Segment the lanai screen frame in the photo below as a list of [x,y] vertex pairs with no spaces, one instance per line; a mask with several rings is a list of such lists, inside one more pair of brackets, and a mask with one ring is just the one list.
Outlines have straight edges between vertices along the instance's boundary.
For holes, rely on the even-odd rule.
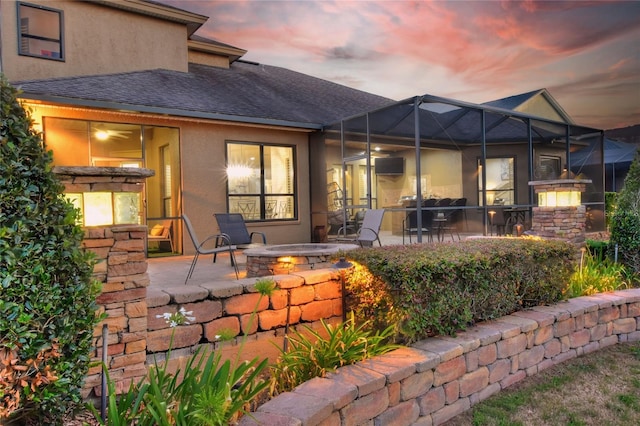
[[[479,162],[482,166],[481,181],[482,203],[470,204],[466,208],[482,209],[483,234],[488,234],[487,213],[492,207],[487,204],[486,166],[488,148],[503,145],[526,144],[527,150],[526,167],[528,181],[540,180],[536,174],[534,147],[552,145],[556,150],[559,145],[565,154],[565,170],[572,170],[571,153],[588,148],[590,142],[595,141],[598,148],[591,151],[592,163],[600,164],[600,172],[588,177],[592,182],[583,198],[583,203],[597,218],[592,224],[592,231],[604,231],[604,131],[575,124],[551,120],[511,110],[459,101],[426,94],[399,101],[384,107],[345,118],[323,128],[325,139],[340,139],[343,181],[346,177],[347,163],[356,159],[366,159],[367,187],[371,188],[372,181],[371,170],[372,145],[381,141],[405,146],[412,146],[415,150],[415,176],[422,176],[420,153],[421,148],[435,147],[457,149],[476,146],[480,149]],[[348,202],[346,193],[343,193],[343,207],[372,208],[372,198],[370,189],[365,203]],[[533,190],[529,187],[526,202],[514,206],[529,209],[537,205]],[[423,198],[421,179],[416,179],[416,205],[421,209]],[[422,242],[421,215],[417,214],[418,242]],[[360,150],[355,155],[352,148],[355,143]]]

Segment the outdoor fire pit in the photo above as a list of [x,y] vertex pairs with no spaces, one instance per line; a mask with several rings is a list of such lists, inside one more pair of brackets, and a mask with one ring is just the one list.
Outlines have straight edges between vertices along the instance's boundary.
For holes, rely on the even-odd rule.
[[355,249],[360,246],[352,244],[303,243],[305,244],[287,244],[267,246],[245,250],[244,254],[246,258],[247,277],[255,277],[280,274],[287,274],[294,270],[294,268],[303,266],[312,269],[319,266],[329,266],[332,255],[340,251],[346,251]]

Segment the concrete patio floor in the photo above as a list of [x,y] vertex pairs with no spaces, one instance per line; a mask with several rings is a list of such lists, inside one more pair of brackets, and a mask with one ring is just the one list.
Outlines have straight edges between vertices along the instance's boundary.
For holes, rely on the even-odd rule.
[[[194,255],[178,255],[176,256],[156,257],[148,258],[148,272],[150,280],[150,287],[160,289],[164,288],[184,286],[186,277]],[[216,263],[212,263],[212,255],[200,256],[191,278],[186,284],[190,286],[213,281],[236,281],[235,271],[230,262],[229,254],[218,254]],[[402,236],[393,235],[389,232],[382,232],[380,236],[383,246],[396,245],[402,245]],[[241,278],[246,278],[246,258],[239,249],[235,254]],[[294,271],[308,269],[308,266],[297,265]],[[451,237],[447,234],[444,240],[451,241]],[[463,240],[470,234],[460,235]],[[316,269],[323,266],[315,265]],[[415,235],[412,242],[416,242]],[[426,235],[423,240],[426,241]],[[408,239],[404,242],[408,243]]]

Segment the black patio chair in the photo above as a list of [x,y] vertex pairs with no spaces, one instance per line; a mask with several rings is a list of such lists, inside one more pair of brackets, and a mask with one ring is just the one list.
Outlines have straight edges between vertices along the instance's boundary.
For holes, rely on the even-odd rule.
[[[238,249],[244,250],[247,249],[267,245],[265,233],[255,231],[250,233],[247,228],[242,214],[236,213],[214,213],[214,216],[217,222],[222,236]],[[253,242],[254,236],[261,237],[261,242],[255,243]],[[216,241],[216,247],[226,241],[222,238]],[[214,253],[214,264],[216,261],[216,256]]]
[[[403,244],[405,244],[405,235],[409,235],[409,243],[412,244],[412,235],[417,234],[419,229],[417,223],[418,210],[408,211],[406,218],[403,221]],[[433,216],[434,212],[431,210],[421,210],[421,225],[420,229],[422,234],[428,234],[428,242],[433,242]]]

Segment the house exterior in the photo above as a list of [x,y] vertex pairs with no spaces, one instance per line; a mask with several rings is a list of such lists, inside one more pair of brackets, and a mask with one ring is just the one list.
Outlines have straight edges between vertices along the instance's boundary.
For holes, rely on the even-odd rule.
[[[270,244],[306,242],[319,238],[317,228],[330,229],[332,214],[339,210],[343,223],[363,208],[387,208],[383,231],[397,234],[407,209],[417,208],[401,200],[435,196],[442,198],[466,198],[467,230],[487,233],[487,206],[499,200],[506,204],[530,208],[534,201],[526,183],[542,171],[560,172],[571,151],[586,144],[573,138],[598,133],[596,129],[578,128],[545,89],[479,106],[421,99],[412,106],[278,67],[242,61],[245,50],[196,35],[195,31],[209,18],[157,2],[141,0],[65,1],[0,1],[0,71],[23,91],[21,95],[58,166],[142,167],[154,170],[139,201],[139,223],[151,225],[172,218],[176,251],[193,254],[193,247],[184,237],[178,216],[187,214],[201,236],[217,233],[213,212],[242,212],[250,229],[265,233]],[[511,143],[480,152],[480,132],[470,123],[457,120],[449,124],[474,129],[466,147],[436,134],[372,133],[359,122],[363,117],[374,126],[387,120],[375,114],[406,108],[436,113],[422,107],[428,104],[446,107],[442,117],[461,107],[497,116],[508,125],[514,117],[521,123],[533,120],[546,130],[527,136],[526,129],[509,135]],[[403,157],[403,174],[383,173],[384,158]],[[594,208],[599,210],[605,199],[595,187]],[[490,187],[495,176],[502,186]],[[422,151],[416,163],[416,145]],[[486,135],[497,132],[498,123]]]

